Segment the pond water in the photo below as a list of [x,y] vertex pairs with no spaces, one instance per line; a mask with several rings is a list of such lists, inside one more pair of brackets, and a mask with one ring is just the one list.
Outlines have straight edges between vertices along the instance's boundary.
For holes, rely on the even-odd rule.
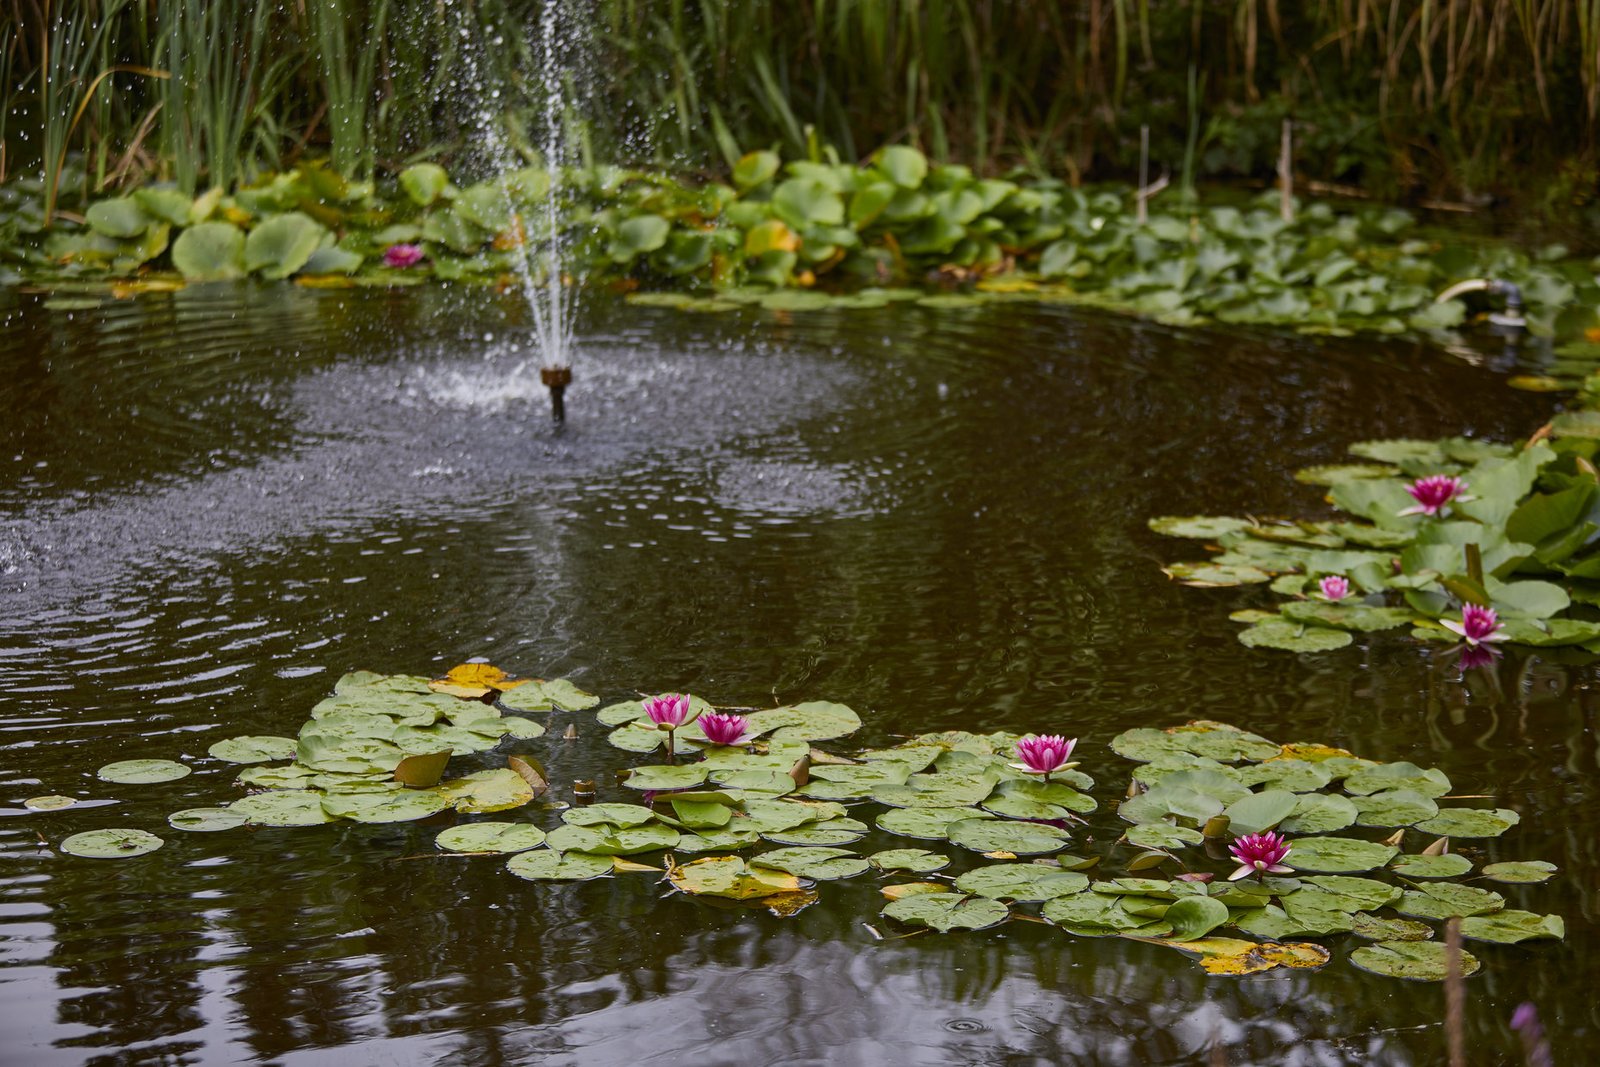
[[[567,426],[552,428],[515,297],[439,290],[320,292],[281,287],[203,289],[67,313],[0,290],[0,651],[1,1059],[28,1064],[1147,1064],[1196,1063],[1216,1041],[1232,1064],[1442,1063],[1443,988],[1366,975],[1343,959],[1359,941],[1329,937],[1336,961],[1323,971],[1209,978],[1185,955],[1132,941],[1077,940],[1041,924],[876,942],[863,926],[882,906],[873,877],[824,885],[822,901],[790,919],[668,895],[648,876],[563,885],[517,880],[494,858],[435,858],[436,823],[184,834],[164,827],[166,813],[233,797],[236,767],[202,757],[211,742],[241,733],[291,734],[345,670],[432,674],[480,655],[517,674],[570,677],[608,702],[677,689],[733,705],[830,698],[860,711],[867,744],[939,728],[1066,731],[1104,791],[1127,776],[1106,742],[1125,727],[1219,718],[1279,740],[1326,740],[1369,757],[1441,766],[1464,793],[1490,794],[1525,820],[1482,857],[1552,859],[1564,872],[1545,887],[1503,887],[1512,906],[1565,915],[1567,941],[1483,947],[1466,1014],[1474,1063],[1520,1063],[1508,1017],[1521,1000],[1538,1001],[1561,1062],[1580,1062],[1596,1036],[1595,939],[1594,673],[1510,654],[1495,677],[1460,678],[1444,657],[1390,633],[1314,658],[1242,648],[1226,612],[1270,598],[1264,591],[1183,589],[1157,567],[1202,551],[1144,529],[1152,514],[1314,511],[1318,492],[1288,477],[1296,466],[1340,460],[1349,441],[1380,436],[1525,436],[1548,417],[1549,399],[1507,390],[1494,357],[1413,344],[1181,330],[1068,310],[999,304],[959,314],[910,308],[798,316],[695,316],[600,303],[582,324]],[[612,772],[634,760],[603,745],[591,713],[574,713],[533,743],[564,796],[573,778],[599,779],[603,799],[623,799]],[[161,852],[115,864],[58,855],[64,834],[102,826],[143,826],[168,839]],[[110,759],[199,757],[193,776],[165,785],[113,786],[92,777]],[[36,815],[20,802],[43,792],[80,796],[76,809]],[[1115,837],[1115,817],[1096,816],[1094,837]]]

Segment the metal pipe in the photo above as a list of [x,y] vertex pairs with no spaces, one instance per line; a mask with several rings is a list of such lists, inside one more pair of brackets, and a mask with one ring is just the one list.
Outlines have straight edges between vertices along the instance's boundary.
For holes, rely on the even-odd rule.
[[1492,296],[1502,297],[1505,303],[1504,311],[1491,313],[1489,320],[1491,324],[1504,330],[1519,331],[1526,329],[1526,321],[1523,315],[1524,304],[1521,289],[1514,283],[1496,279],[1480,279],[1464,280],[1449,287],[1436,296],[1436,303],[1441,303],[1470,292],[1484,292]]
[[553,366],[541,368],[541,381],[550,391],[553,420],[557,423],[564,423],[565,416],[564,399],[565,388],[572,382],[572,372],[570,366]]

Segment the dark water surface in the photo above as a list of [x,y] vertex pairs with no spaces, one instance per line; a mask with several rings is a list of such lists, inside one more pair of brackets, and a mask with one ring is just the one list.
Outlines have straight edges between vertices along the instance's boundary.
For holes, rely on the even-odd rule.
[[[203,756],[212,742],[241,733],[291,734],[347,669],[433,674],[476,655],[522,675],[569,676],[607,701],[680,688],[729,705],[832,698],[862,712],[866,743],[938,728],[1074,733],[1105,804],[1129,770],[1105,745],[1122,728],[1217,717],[1283,740],[1327,740],[1374,758],[1432,764],[1525,819],[1479,859],[1551,858],[1564,872],[1546,887],[1503,887],[1511,906],[1564,914],[1568,940],[1482,948],[1467,1015],[1474,1064],[1519,1062],[1507,1020],[1519,1001],[1538,1001],[1564,1063],[1587,1062],[1596,1034],[1593,675],[1511,654],[1491,683],[1391,633],[1316,658],[1244,649],[1226,615],[1269,594],[1181,589],[1156,568],[1202,550],[1146,532],[1151,514],[1312,511],[1318,494],[1288,477],[1294,466],[1339,460],[1348,441],[1394,435],[1524,436],[1548,417],[1549,400],[1505,389],[1501,370],[1415,343],[1302,340],[1175,329],[1031,306],[712,318],[614,306],[590,312],[561,434],[516,343],[525,313],[508,297],[430,291],[323,293],[283,287],[197,290],[70,313],[0,292],[0,857],[0,1061],[21,1064],[1176,1064],[1202,1061],[1217,1040],[1233,1064],[1430,1064],[1443,1062],[1442,988],[1371,977],[1343,959],[1360,941],[1326,938],[1336,960],[1323,971],[1213,979],[1178,952],[1132,942],[1076,940],[1041,924],[876,942],[864,927],[882,905],[873,878],[823,885],[822,902],[789,919],[668,896],[645,875],[563,886],[517,880],[494,858],[432,858],[436,824],[186,833],[165,828],[166,813],[232,798],[237,768]],[[588,714],[558,715],[537,751],[561,786],[623,765]],[[123,863],[74,859],[52,850],[65,834],[103,826],[141,826],[168,839],[160,852]],[[111,786],[92,777],[105,761],[139,757],[192,758],[195,774],[164,786]],[[46,792],[80,797],[73,810],[35,815],[20,802]]]

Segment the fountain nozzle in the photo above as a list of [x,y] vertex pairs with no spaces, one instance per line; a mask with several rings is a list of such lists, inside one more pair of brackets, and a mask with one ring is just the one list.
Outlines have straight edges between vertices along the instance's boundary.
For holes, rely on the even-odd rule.
[[540,369],[541,382],[550,390],[552,413],[555,423],[564,423],[565,416],[564,401],[564,389],[572,382],[572,371],[570,366],[549,366]]

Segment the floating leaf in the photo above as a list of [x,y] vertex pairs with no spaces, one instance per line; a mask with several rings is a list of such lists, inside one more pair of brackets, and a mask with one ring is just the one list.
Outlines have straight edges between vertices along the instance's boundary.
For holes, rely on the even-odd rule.
[[[598,704],[598,698],[582,690],[566,679],[541,680],[536,679],[500,692],[499,702],[509,709],[527,711],[554,710],[575,711],[588,709]],[[642,703],[633,702],[639,709],[642,715]]]
[[497,768],[477,772],[444,783],[435,790],[444,801],[462,813],[488,813],[514,809],[531,802],[537,793],[521,774],[510,768]]
[[401,760],[394,772],[394,780],[410,788],[431,788],[438,785],[452,753],[449,748],[439,752],[411,755]]
[[1295,622],[1313,624],[1357,632],[1374,632],[1410,625],[1417,616],[1416,612],[1408,608],[1377,607],[1357,604],[1352,605],[1336,604],[1314,600],[1286,602],[1280,610],[1283,618]]
[[327,231],[306,214],[297,211],[271,217],[251,231],[244,243],[244,260],[247,271],[260,271],[263,277],[270,279],[283,279],[301,269],[321,242]]
[[1197,516],[1182,517],[1168,516],[1148,520],[1147,525],[1154,532],[1167,536],[1206,540],[1214,540],[1232,532],[1246,529],[1254,524],[1249,520],[1227,517]]
[[520,851],[506,863],[507,870],[519,877],[531,880],[586,880],[611,873],[613,868],[611,857],[577,852],[562,853],[546,849]]
[[233,808],[209,807],[202,807],[177,811],[168,816],[168,824],[177,829],[198,832],[215,832],[234,828],[244,825],[247,820],[245,814]]
[[1448,837],[1489,837],[1498,836],[1506,830],[1520,822],[1520,816],[1517,812],[1507,809],[1442,809],[1435,818],[1417,824],[1416,828],[1422,832]]
[[1451,784],[1447,776],[1436,768],[1422,768],[1407,761],[1362,767],[1351,772],[1345,779],[1345,791],[1355,795],[1368,795],[1385,791],[1406,789],[1434,799],[1451,791]]
[[1171,849],[1203,843],[1204,836],[1198,831],[1164,822],[1151,822],[1135,826],[1126,831],[1125,836],[1129,843],[1146,849]]
[[866,872],[870,866],[866,860],[847,850],[827,847],[795,847],[775,850],[754,856],[748,861],[754,866],[777,869],[801,877],[817,880],[834,880],[853,877]]
[[466,823],[441,831],[436,838],[436,843],[441,849],[460,852],[513,853],[535,848],[545,841],[545,833],[537,827],[525,823],[495,822]]
[[406,168],[399,174],[399,183],[406,194],[413,202],[422,207],[428,207],[440,198],[448,184],[448,175],[442,166],[432,163],[420,163]]
[[58,795],[45,795],[28,799],[23,802],[25,809],[41,812],[59,810],[77,805],[76,798]]
[[659,765],[634,768],[624,784],[633,789],[657,791],[689,788],[705,783],[708,771],[703,764],[687,765]]
[[1168,576],[1188,586],[1207,588],[1224,588],[1250,584],[1259,584],[1271,581],[1273,575],[1254,566],[1205,562],[1178,562],[1161,567]]
[[1060,851],[1071,837],[1068,832],[1049,825],[989,819],[965,819],[948,826],[947,835],[951,843],[982,853],[1001,851],[1017,855],[1037,855]]
[[1208,896],[1192,895],[1178,900],[1167,909],[1162,919],[1173,927],[1168,940],[1183,942],[1192,941],[1205,936],[1228,920],[1229,910],[1225,904]]
[[884,871],[903,870],[915,873],[928,873],[947,867],[950,861],[948,857],[920,849],[892,849],[878,852],[867,857],[870,863]]
[[1431,798],[1410,789],[1395,789],[1359,797],[1353,802],[1357,812],[1357,825],[1373,827],[1399,827],[1410,826],[1432,818],[1439,814],[1438,806]]
[[1041,864],[1025,863],[1002,863],[970,871],[956,879],[955,887],[965,893],[997,899],[1024,901],[1043,901],[1084,891],[1089,886],[1089,879],[1084,875]]
[[571,808],[562,813],[562,819],[566,824],[585,826],[612,825],[623,828],[640,826],[655,820],[656,815],[649,807],[628,803],[602,803]]
[[1249,647],[1274,649],[1295,652],[1316,652],[1333,650],[1347,646],[1353,642],[1350,633],[1344,630],[1277,620],[1270,620],[1257,623],[1241,631],[1238,636],[1239,641]]
[[192,772],[187,765],[164,759],[138,759],[110,763],[100,768],[96,773],[101,780],[121,784],[150,784],[171,781],[183,778]]
[[551,849],[565,852],[572,851],[603,855],[630,855],[642,852],[674,848],[679,842],[680,836],[677,831],[665,825],[651,824],[630,828],[617,828],[609,826],[583,827],[568,824],[557,828],[547,834],[546,841]]
[[1280,753],[1279,746],[1259,736],[1222,723],[1201,721],[1165,730],[1138,728],[1127,730],[1113,738],[1110,747],[1120,755],[1138,762],[1148,762],[1185,753],[1204,758],[1229,762],[1245,759],[1258,760],[1270,758]]
[[1455,878],[1467,873],[1473,868],[1470,860],[1458,854],[1423,855],[1402,855],[1393,862],[1391,868],[1396,874],[1406,878],[1433,879]]
[[1369,940],[1382,941],[1414,941],[1427,940],[1433,936],[1433,929],[1426,924],[1409,920],[1380,918],[1364,913],[1357,913],[1354,917],[1353,932],[1358,936]]
[[968,807],[897,808],[877,815],[876,823],[879,829],[902,836],[928,840],[947,840],[949,826],[960,821],[975,818],[987,817],[987,813]]
[[1375,879],[1335,875],[1322,875],[1303,878],[1304,886],[1311,887],[1302,892],[1293,893],[1294,898],[1303,896],[1308,900],[1315,899],[1318,904],[1328,910],[1374,910],[1391,904],[1398,900],[1402,892],[1401,888]]
[[1296,868],[1304,871],[1335,873],[1367,871],[1384,866],[1399,850],[1388,845],[1356,839],[1337,837],[1312,837],[1295,840],[1292,845],[1292,852],[1288,862]]
[[129,858],[150,853],[162,847],[165,842],[160,838],[143,830],[120,828],[89,831],[72,835],[61,841],[60,850],[67,854],[87,858],[101,858],[112,859]]
[[1177,941],[1155,938],[1137,937],[1155,944],[1163,944],[1197,956],[1202,969],[1211,974],[1232,975],[1254,974],[1282,967],[1296,969],[1313,969],[1323,967],[1332,958],[1328,950],[1314,943],[1284,942],[1257,942],[1226,938],[1206,938],[1189,941]]
[[226,739],[209,746],[208,755],[238,764],[252,764],[294,758],[297,742],[290,738],[266,735],[248,735]]
[[430,816],[449,807],[449,800],[431,791],[401,790],[386,792],[336,793],[325,795],[322,800],[323,809],[330,815],[363,823],[387,823],[412,821]]
[[835,846],[853,843],[865,835],[869,828],[866,824],[850,818],[840,818],[792,829],[763,833],[763,838],[774,843],[802,846]]
[[883,914],[908,925],[926,927],[943,933],[956,929],[978,930],[994,926],[1008,918],[1010,912],[1003,903],[983,897],[968,897],[961,893],[917,893],[892,901],[884,908]]
[[1318,834],[1329,833],[1344,829],[1354,824],[1357,814],[1354,802],[1345,796],[1313,793],[1300,796],[1292,815],[1279,824],[1278,830],[1290,834]]
[[795,705],[758,711],[747,716],[752,731],[757,735],[771,732],[772,741],[811,741],[831,739],[846,736],[860,729],[862,721],[853,710],[841,704],[824,701],[813,701]]
[[272,826],[305,826],[331,822],[334,817],[325,811],[319,795],[310,791],[294,790],[290,791],[272,791],[249,795],[233,802],[229,807],[234,811],[242,813],[250,824]]
[[1539,883],[1549,880],[1559,869],[1547,860],[1502,862],[1486,865],[1482,871],[1483,876],[1502,883],[1521,884]]
[[1229,818],[1229,829],[1237,836],[1246,836],[1275,828],[1296,809],[1300,798],[1296,794],[1283,790],[1267,790],[1260,793],[1252,793],[1230,804],[1223,813]]
[[1504,898],[1494,891],[1447,882],[1420,885],[1417,890],[1404,892],[1400,900],[1393,906],[1400,914],[1420,918],[1443,920],[1453,917],[1464,917],[1497,911],[1504,907]]
[[716,896],[740,900],[765,898],[777,894],[797,892],[801,885],[794,876],[771,868],[754,867],[738,857],[707,857],[668,869],[668,879],[679,891],[691,894]]
[[[1363,970],[1391,977],[1421,981],[1443,981],[1447,974],[1446,945],[1429,941],[1381,941],[1373,945],[1358,947],[1350,956],[1351,962]],[[1463,975],[1473,974],[1480,968],[1480,962],[1470,953],[1463,951],[1461,955],[1461,970]]]
[[1461,920],[1462,937],[1479,941],[1510,944],[1532,939],[1565,939],[1564,919],[1556,915],[1543,915],[1519,910],[1506,910],[1491,914],[1467,917]]

